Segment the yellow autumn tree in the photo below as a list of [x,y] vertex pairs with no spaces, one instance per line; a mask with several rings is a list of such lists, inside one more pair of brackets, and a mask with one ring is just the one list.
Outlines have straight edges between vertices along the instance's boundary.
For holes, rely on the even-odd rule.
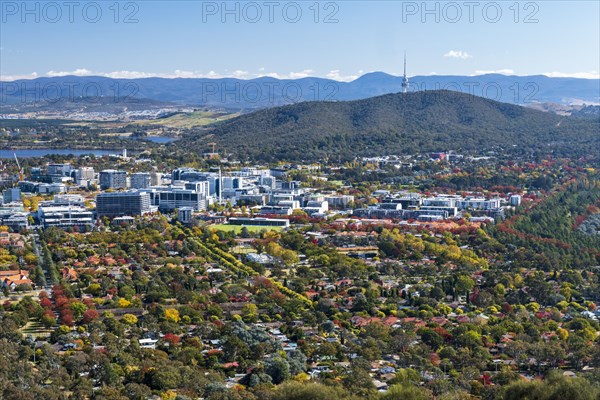
[[173,308],[169,308],[165,310],[165,320],[177,323],[181,320],[178,310]]

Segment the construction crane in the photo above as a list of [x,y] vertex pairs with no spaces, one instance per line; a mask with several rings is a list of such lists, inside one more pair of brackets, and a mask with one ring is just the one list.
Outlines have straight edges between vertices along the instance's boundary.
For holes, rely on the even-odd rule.
[[208,146],[212,146],[212,151],[209,153],[204,153],[204,156],[210,159],[217,158],[218,154],[215,152],[217,143],[213,142],[209,143],[207,143]]
[[23,181],[23,168],[21,167],[17,157],[16,153],[13,153],[14,155],[15,160],[18,167],[19,175],[19,182]]
[[210,146],[212,146],[212,152],[210,153],[215,153],[215,151],[216,143],[214,142],[210,142],[212,143],[206,143]]

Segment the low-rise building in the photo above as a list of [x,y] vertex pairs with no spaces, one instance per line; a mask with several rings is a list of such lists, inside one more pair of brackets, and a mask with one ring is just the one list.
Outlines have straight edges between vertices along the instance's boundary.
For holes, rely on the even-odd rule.
[[84,207],[75,205],[50,205],[48,206],[40,206],[38,209],[38,219],[44,228],[53,227],[65,228],[74,227],[86,228],[93,226],[94,222],[93,216],[93,212]]

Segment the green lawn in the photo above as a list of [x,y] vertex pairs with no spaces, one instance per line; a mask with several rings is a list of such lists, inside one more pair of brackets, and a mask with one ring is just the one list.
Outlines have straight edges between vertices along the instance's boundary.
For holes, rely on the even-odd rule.
[[240,114],[234,113],[228,114],[224,113],[220,113],[200,111],[196,111],[191,113],[183,113],[164,118],[153,120],[136,121],[136,124],[145,126],[150,125],[165,126],[175,128],[190,128],[199,126],[203,126],[229,119],[239,115]]
[[340,187],[344,185],[344,182],[340,180],[332,180],[327,182],[329,183],[329,184]]
[[256,250],[250,247],[238,245],[239,246],[235,246],[230,249],[230,252],[234,254],[243,254],[256,253]]
[[38,339],[48,338],[52,333],[54,329],[52,328],[46,328],[40,323],[31,317],[30,320],[20,329],[21,333],[25,336],[31,336]]
[[[227,232],[231,232],[233,231],[237,234],[239,234],[244,226],[236,225],[223,224],[213,225],[214,229],[223,231]],[[263,230],[271,230],[279,232],[283,229],[280,227],[276,227],[254,226],[246,226],[249,232],[255,232],[257,233]]]

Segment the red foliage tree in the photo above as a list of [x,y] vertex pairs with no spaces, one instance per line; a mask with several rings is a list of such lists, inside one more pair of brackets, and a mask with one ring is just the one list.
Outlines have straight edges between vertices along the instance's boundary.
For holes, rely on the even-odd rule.
[[172,346],[175,346],[180,343],[180,337],[172,333],[168,333],[164,335],[164,340]]
[[46,309],[51,309],[53,306],[51,299],[50,301],[47,297],[45,298],[41,298],[40,303],[41,306]]
[[99,313],[96,310],[92,309],[88,309],[83,313],[82,320],[83,323],[87,324],[95,320],[99,317]]
[[61,311],[60,316],[60,320],[63,325],[72,326],[74,325],[74,321],[73,316],[70,310],[69,309],[65,309]]

